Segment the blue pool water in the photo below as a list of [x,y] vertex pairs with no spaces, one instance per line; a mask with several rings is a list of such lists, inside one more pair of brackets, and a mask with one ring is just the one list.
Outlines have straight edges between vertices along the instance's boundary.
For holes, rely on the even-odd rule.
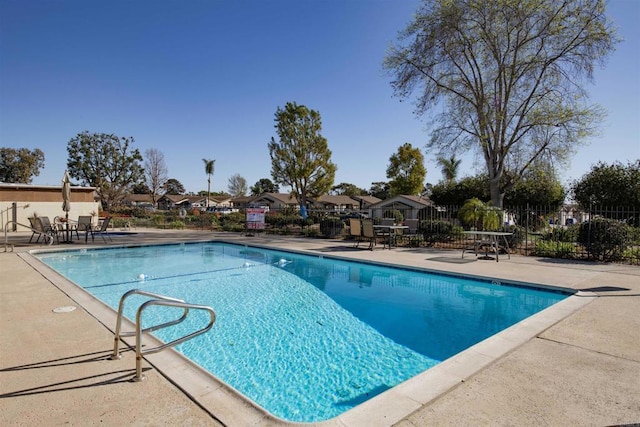
[[[278,417],[292,421],[312,422],[329,419],[412,377],[482,340],[567,297],[563,294],[424,272],[219,243],[184,244],[56,252],[36,255],[44,262],[115,309],[121,296],[130,289],[141,289],[212,307],[216,312],[217,321],[211,331],[176,347],[179,351]],[[193,310],[185,323],[153,333],[164,341],[175,339],[206,324],[205,314]],[[176,316],[175,308],[153,307],[145,312],[143,323],[148,326]],[[125,316],[135,320],[135,310],[146,299],[136,295],[126,304]]]

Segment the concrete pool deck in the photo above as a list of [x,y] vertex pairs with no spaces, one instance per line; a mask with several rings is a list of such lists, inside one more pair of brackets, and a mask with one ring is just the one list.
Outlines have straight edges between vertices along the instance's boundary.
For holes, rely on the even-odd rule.
[[[585,291],[585,302],[576,310],[560,316],[534,335],[492,358],[482,358],[496,349],[482,349],[452,370],[441,370],[431,392],[414,400],[406,399],[413,384],[405,387],[401,394],[391,389],[385,404],[362,405],[370,418],[366,424],[355,416],[336,419],[331,425],[394,425],[405,427],[432,425],[619,425],[640,423],[640,267],[515,256],[501,258],[500,262],[477,260],[472,255],[460,260],[460,251],[438,251],[427,248],[376,249],[372,252],[351,248],[350,242],[269,235],[252,237],[200,231],[138,230],[133,234],[119,234],[110,245],[151,243],[219,239],[363,260],[425,268],[433,270],[494,278],[498,280],[526,282]],[[15,244],[15,252],[0,253],[0,425],[108,425],[121,424],[146,425],[278,425],[277,421],[255,416],[251,405],[228,400],[223,390],[208,391],[214,406],[194,402],[200,396],[183,392],[172,375],[164,376],[153,358],[166,352],[150,356],[145,366],[146,381],[137,384],[130,381],[135,371],[135,355],[128,351],[123,359],[116,361],[107,360],[112,350],[112,324],[101,322],[95,313],[86,311],[85,299],[69,294],[55,279],[33,267],[24,252],[33,249],[47,249],[51,247],[26,244],[31,233],[10,233],[10,242]],[[73,312],[53,313],[55,307],[78,306]],[[106,246],[99,238],[95,246]]]

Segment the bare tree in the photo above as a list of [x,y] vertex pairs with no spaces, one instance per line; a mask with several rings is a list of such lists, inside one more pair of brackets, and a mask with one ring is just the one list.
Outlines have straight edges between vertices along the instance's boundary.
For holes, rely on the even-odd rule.
[[148,189],[149,188],[152,199],[153,206],[156,207],[157,197],[160,193],[168,179],[168,172],[163,153],[157,149],[153,148],[145,150],[145,157],[144,166],[145,178]]
[[611,23],[606,17],[604,0],[547,0],[525,1],[503,0],[424,0],[413,19],[385,60],[385,67],[394,74],[393,86],[398,97],[407,98],[414,92],[418,92],[416,114],[429,114],[433,122],[433,132],[428,147],[452,153],[475,149],[485,159],[492,203],[501,207],[505,192],[514,186],[529,168],[541,159],[554,159],[562,164],[594,132],[603,113],[600,107],[589,103],[583,84],[591,78],[595,64],[604,62],[618,41]]
[[235,197],[241,196],[245,196],[248,190],[247,182],[245,178],[244,178],[238,174],[235,174],[229,178],[228,183],[228,189],[231,195]]

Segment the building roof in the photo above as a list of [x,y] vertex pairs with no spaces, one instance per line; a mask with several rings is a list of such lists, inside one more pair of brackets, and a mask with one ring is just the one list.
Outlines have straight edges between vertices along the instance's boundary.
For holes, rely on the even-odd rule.
[[204,201],[206,198],[203,196],[198,196],[176,195],[172,195],[166,194],[162,196],[161,195],[160,200],[165,198],[170,200],[173,204],[181,204],[187,202],[192,204]]
[[398,203],[404,204],[419,208],[433,206],[433,203],[426,197],[421,196],[405,195],[399,195],[394,197],[380,201],[368,207],[372,209],[384,207]]
[[249,203],[255,203],[260,200],[267,200],[273,202],[277,201],[283,204],[296,205],[298,204],[296,198],[289,193],[264,193],[251,199]]
[[125,201],[136,202],[147,202],[152,203],[152,195],[150,194],[127,194],[129,195],[125,196]]
[[313,200],[320,203],[335,205],[339,206],[346,205],[359,205],[359,202],[348,196],[344,195],[323,195]]
[[234,205],[237,204],[245,204],[249,202],[253,197],[254,196],[239,196],[231,199],[231,201]]
[[367,203],[365,204],[371,205],[379,202],[383,200],[374,196],[367,195],[363,195],[361,196],[352,196],[351,198],[357,201],[361,201]]
[[[0,190],[39,190],[52,191],[54,190],[61,191],[62,185],[38,185],[18,183],[0,183]],[[71,191],[95,191],[96,187],[84,186],[71,185]]]

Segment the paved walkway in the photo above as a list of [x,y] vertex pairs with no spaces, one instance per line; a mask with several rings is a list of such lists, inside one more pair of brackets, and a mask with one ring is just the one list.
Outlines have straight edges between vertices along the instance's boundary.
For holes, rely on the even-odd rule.
[[[395,407],[376,408],[376,425],[396,425],[404,427],[442,425],[581,425],[601,426],[640,423],[640,267],[520,257],[501,258],[499,263],[469,259],[461,260],[459,251],[439,252],[424,248],[364,251],[353,249],[344,241],[271,236],[247,237],[224,233],[136,230],[136,234],[115,236],[114,243],[146,243],[224,238],[284,248],[496,278],[500,280],[531,282],[593,292],[599,296],[578,311],[553,325],[479,371],[461,379],[457,385],[416,408],[412,413],[399,419],[394,416]],[[0,254],[0,425],[175,425],[277,425],[273,420],[234,417],[245,408],[220,405],[213,411],[196,403],[156,369],[146,364],[147,382],[130,383],[135,363],[131,354],[118,361],[107,360],[112,343],[111,325],[103,324],[82,308],[84,302],[73,299],[21,257],[21,252],[43,246],[26,244],[30,233],[11,233],[15,251]],[[67,313],[54,313],[53,308],[77,306],[77,310]]]

